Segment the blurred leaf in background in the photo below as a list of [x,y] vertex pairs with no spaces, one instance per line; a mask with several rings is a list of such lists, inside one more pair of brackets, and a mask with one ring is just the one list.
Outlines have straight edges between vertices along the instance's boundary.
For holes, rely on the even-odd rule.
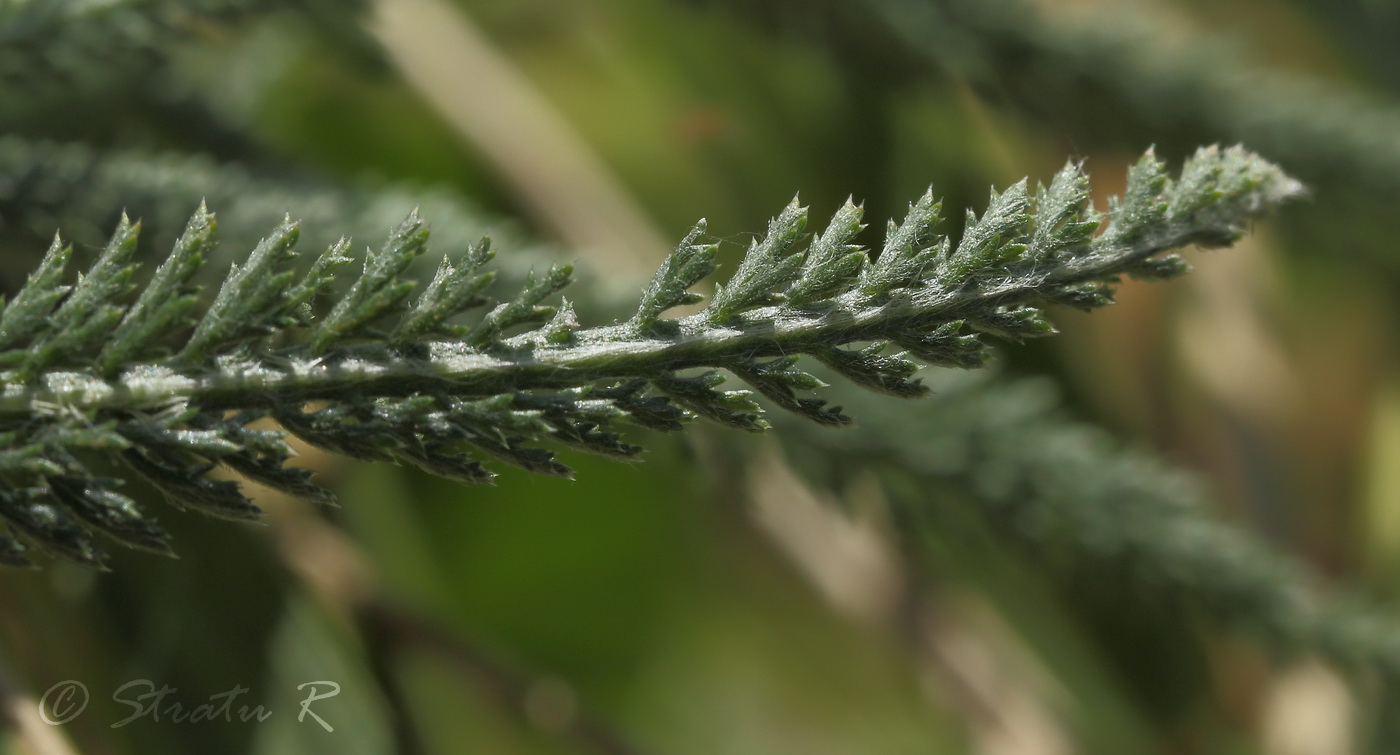
[[[1392,3],[1289,1],[663,0],[376,0],[371,3],[123,0],[95,3],[30,0],[0,4],[0,284],[10,297],[58,228],[90,260],[121,208],[144,218],[142,257],[151,267],[204,196],[227,229],[218,274],[288,210],[312,233],[352,232],[362,247],[420,203],[439,251],[455,252],[490,230],[507,278],[562,257],[587,273],[578,307],[605,322],[701,215],[721,239],[724,270],[794,193],[824,214],[854,195],[871,218],[897,217],[931,182],[950,207],[984,208],[987,186],[1050,179],[1067,156],[1087,162],[1100,205],[1147,146],[1176,165],[1200,144],[1243,142],[1307,182],[1312,192],[1230,252],[1189,255],[1196,272],[1167,285],[1124,282],[1113,310],[1086,317],[1062,307],[1051,313],[1064,338],[998,348],[999,374],[978,381],[931,374],[935,396],[920,406],[851,397],[854,431],[780,427],[759,437],[695,425],[681,437],[636,432],[649,451],[635,464],[570,457],[578,482],[504,473],[493,488],[465,488],[390,465],[345,465],[307,448],[298,459],[338,492],[343,508],[321,510],[259,489],[270,526],[231,527],[178,511],[160,515],[183,559],[117,552],[103,574],[55,563],[41,572],[0,574],[0,627],[11,750],[47,752],[817,753],[1379,753],[1400,751],[1396,618],[1400,442],[1395,322],[1400,265],[1391,222],[1400,184],[1400,29]],[[111,729],[128,711],[111,693],[139,678],[174,687],[187,707],[239,685],[274,713],[264,724],[141,720]],[[80,679],[93,693],[87,712],[62,728],[35,724],[33,702],[61,680]],[[336,732],[296,719],[305,681],[335,680],[342,693],[317,704]]]

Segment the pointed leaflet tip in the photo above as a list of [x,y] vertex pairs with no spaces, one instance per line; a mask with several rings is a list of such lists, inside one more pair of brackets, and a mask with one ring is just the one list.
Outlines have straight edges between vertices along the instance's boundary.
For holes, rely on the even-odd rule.
[[742,311],[782,301],[780,289],[795,279],[802,269],[802,255],[793,254],[798,239],[803,235],[807,220],[807,210],[794,199],[778,216],[770,220],[765,235],[760,239],[755,239],[733,275],[725,286],[717,289],[706,312],[711,323],[725,322]]
[[897,223],[891,218],[887,225],[885,242],[879,255],[874,262],[863,267],[859,281],[861,292],[868,296],[884,296],[895,290],[920,283],[931,274],[942,245],[941,235],[934,232],[934,228],[941,223],[941,201],[935,200],[931,188],[910,206],[903,221]]
[[701,218],[659,265],[647,287],[643,292],[636,311],[627,324],[629,328],[639,331],[650,329],[658,323],[661,313],[674,307],[699,301],[699,295],[689,292],[689,288],[714,271],[717,245],[701,243],[707,228],[707,219]]
[[288,267],[296,255],[295,246],[299,238],[299,226],[287,212],[280,225],[258,243],[243,265],[233,264],[212,303],[179,353],[179,361],[200,361],[212,353],[228,349],[247,340],[265,335],[283,325],[289,304],[288,295],[295,275]]
[[190,218],[168,257],[158,268],[152,279],[134,304],[130,307],[99,355],[97,362],[100,372],[113,375],[124,365],[145,356],[157,341],[184,324],[185,314],[195,303],[195,295],[187,289],[190,278],[203,266],[205,254],[215,247],[217,224],[202,201],[200,207]]

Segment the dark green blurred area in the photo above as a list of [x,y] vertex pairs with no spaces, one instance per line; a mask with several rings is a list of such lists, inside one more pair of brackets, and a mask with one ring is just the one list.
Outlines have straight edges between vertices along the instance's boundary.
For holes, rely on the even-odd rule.
[[[112,573],[92,574],[64,564],[0,576],[0,648],[18,683],[36,698],[61,680],[81,680],[93,694],[87,712],[61,729],[85,753],[570,753],[627,751],[700,754],[1039,753],[1336,753],[1362,708],[1333,674],[1307,658],[1282,659],[1140,587],[1077,565],[1072,552],[1045,568],[970,515],[959,491],[916,490],[857,467],[830,471],[835,486],[762,485],[784,452],[779,439],[695,425],[679,438],[636,432],[645,461],[619,465],[563,452],[577,482],[505,471],[493,488],[465,488],[403,469],[306,456],[339,493],[344,508],[325,511],[264,495],[270,526],[234,527],[170,509],[161,515],[183,559],[114,552]],[[931,184],[949,208],[981,208],[989,186],[1048,179],[1065,159],[1085,160],[1101,200],[1120,188],[1127,164],[1151,144],[1176,164],[1198,145],[1238,139],[1204,119],[1161,117],[1085,77],[1054,81],[1028,57],[992,54],[951,26],[930,39],[947,56],[933,63],[900,46],[880,10],[899,3],[457,0],[461,12],[618,177],[642,217],[676,240],[701,216],[727,244],[728,265],[795,193],[823,218],[850,195],[865,203],[872,232]],[[1190,256],[1197,273],[1170,284],[1125,284],[1118,306],[1092,316],[1053,312],[1062,337],[1000,349],[1003,372],[1053,377],[1075,414],[1202,476],[1227,517],[1334,577],[1383,600],[1400,589],[1400,389],[1394,353],[1399,256],[1390,223],[1396,198],[1361,179],[1265,152],[1312,185],[1313,197],[1260,227],[1238,250]],[[199,27],[139,91],[28,114],[10,123],[22,135],[203,153],[261,168],[344,180],[389,179],[452,188],[546,241],[568,243],[502,175],[499,158],[457,131],[366,37],[290,14],[251,25]],[[1092,24],[1098,15],[1139,14],[1185,57],[1201,39],[1279,73],[1310,76],[1400,107],[1400,12],[1389,2],[1147,0],[1123,4],[1045,0],[1035,12]],[[179,689],[170,699],[191,707],[239,684],[274,713],[265,723],[119,721],[132,712],[111,693],[142,678]],[[888,534],[890,499],[926,498],[938,524],[915,553]],[[424,625],[367,616],[323,583],[366,568],[378,602]],[[14,285],[43,250],[32,229],[0,228],[3,281]],[[840,501],[852,531],[806,532],[831,519],[782,519],[782,498]],[[306,681],[337,681],[342,693],[314,706],[336,731],[296,718]],[[641,286],[646,265],[597,259],[601,274]],[[814,560],[792,555],[805,541],[843,545]],[[597,301],[582,316],[616,314]]]

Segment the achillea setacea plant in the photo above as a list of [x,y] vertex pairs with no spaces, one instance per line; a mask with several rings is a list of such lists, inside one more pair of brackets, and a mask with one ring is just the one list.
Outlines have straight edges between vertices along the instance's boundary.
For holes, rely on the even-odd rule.
[[[1032,194],[1025,181],[992,195],[981,216],[969,211],[960,239],[940,231],[942,205],[928,192],[889,226],[874,257],[859,242],[863,210],[847,202],[818,234],[806,233],[808,211],[795,201],[778,214],[702,311],[668,319],[667,310],[703,299],[691,289],[715,270],[716,245],[699,222],[656,272],[630,319],[584,328],[567,299],[552,303],[570,281],[571,267],[562,264],[530,276],[521,291],[495,296],[489,239],[444,259],[422,291],[403,272],[427,247],[428,227],[414,212],[353,272],[350,240],[303,255],[290,218],[265,237],[208,297],[190,284],[218,241],[216,217],[201,205],[163,263],[139,286],[133,260],[140,225],[124,218],[96,259],[72,280],[73,249],[57,238],[21,290],[0,311],[0,512],[14,534],[0,539],[4,563],[28,565],[27,546],[94,567],[104,564],[93,530],[129,546],[169,553],[168,537],[120,487],[128,474],[146,480],[177,506],[236,521],[259,516],[236,481],[207,475],[217,467],[300,496],[328,502],[333,496],[289,461],[288,432],[315,446],[359,459],[410,464],[437,475],[474,484],[491,480],[484,458],[549,475],[571,475],[548,445],[627,459],[641,451],[617,433],[622,424],[672,431],[696,415],[747,431],[766,429],[758,398],[824,425],[846,425],[850,417],[811,394],[823,384],[799,366],[808,357],[864,388],[899,397],[920,396],[919,365],[976,367],[984,363],[986,335],[1015,340],[1053,333],[1041,310],[1056,303],[1089,310],[1109,303],[1118,277],[1169,278],[1187,269],[1175,248],[1227,246],[1243,233],[1249,220],[1301,192],[1300,184],[1241,147],[1198,151],[1174,181],[1150,152],[1130,170],[1126,191],[1102,214],[1091,205],[1086,175],[1072,163]],[[722,370],[749,388],[721,391]]]

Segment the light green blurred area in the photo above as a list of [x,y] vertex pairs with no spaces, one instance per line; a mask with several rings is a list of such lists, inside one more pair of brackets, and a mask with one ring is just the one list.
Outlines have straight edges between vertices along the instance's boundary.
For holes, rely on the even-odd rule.
[[[55,565],[39,573],[0,576],[0,643],[13,674],[36,696],[63,679],[81,679],[94,693],[88,712],[62,729],[83,751],[119,753],[605,753],[614,734],[643,752],[741,755],[883,753],[1304,753],[1277,746],[1283,685],[1297,662],[1270,657],[1247,639],[1152,603],[1151,596],[1098,593],[1094,574],[1050,573],[968,516],[957,493],[918,490],[943,512],[923,558],[900,553],[898,604],[878,621],[843,607],[763,523],[745,462],[778,453],[778,438],[693,426],[681,438],[635,431],[648,450],[640,463],[613,463],[561,452],[577,480],[544,479],[505,469],[493,488],[465,488],[409,470],[308,457],[340,494],[343,508],[315,513],[296,501],[260,499],[273,513],[269,527],[232,527],[171,510],[159,518],[175,535],[181,561],[117,552],[109,575]],[[1086,159],[1100,197],[1119,189],[1128,159],[1153,143],[1175,161],[1199,143],[1228,138],[1170,123],[1108,138],[1018,112],[1010,98],[952,71],[884,74],[838,53],[793,5],[765,21],[732,4],[651,0],[458,0],[457,7],[614,174],[642,217],[673,239],[703,215],[726,244],[727,265],[795,193],[823,218],[850,195],[865,202],[873,230],[931,184],[949,208],[982,207],[988,186],[1048,179],[1066,158]],[[1397,280],[1389,198],[1354,212],[1321,184],[1310,199],[1233,251],[1191,256],[1198,273],[1174,283],[1124,286],[1121,305],[1089,317],[1056,311],[1061,339],[999,348],[1005,372],[1049,375],[1062,382],[1074,413],[1201,475],[1228,517],[1340,580],[1352,580],[1377,597],[1396,597],[1400,525],[1400,402],[1394,354]],[[372,175],[450,187],[524,223],[535,237],[562,242],[477,146],[444,119],[386,61],[292,20],[217,32],[178,51],[171,87],[213,92],[214,114],[268,165],[289,162],[344,180]],[[1400,44],[1400,30],[1368,30],[1325,2],[1161,2],[1133,5],[1257,49],[1258,58],[1394,98],[1399,60],[1371,36]],[[375,634],[295,565],[298,549],[329,575],[344,566],[288,532],[308,518],[342,533],[382,597],[433,626],[435,641]],[[264,724],[141,722],[111,729],[129,710],[110,695],[133,678],[171,684],[187,705],[242,684],[275,714]],[[134,120],[103,127],[153,145],[214,150],[194,135]],[[304,681],[336,680],[343,693],[320,706],[336,732],[295,720]],[[638,286],[667,249],[627,266]],[[1329,711],[1326,685],[1302,685],[1301,697]],[[1082,12],[1083,3],[1043,2],[1045,14]],[[856,521],[880,524],[881,516],[853,506]],[[1112,101],[1084,119],[1115,119]],[[818,491],[852,500],[861,491]]]

